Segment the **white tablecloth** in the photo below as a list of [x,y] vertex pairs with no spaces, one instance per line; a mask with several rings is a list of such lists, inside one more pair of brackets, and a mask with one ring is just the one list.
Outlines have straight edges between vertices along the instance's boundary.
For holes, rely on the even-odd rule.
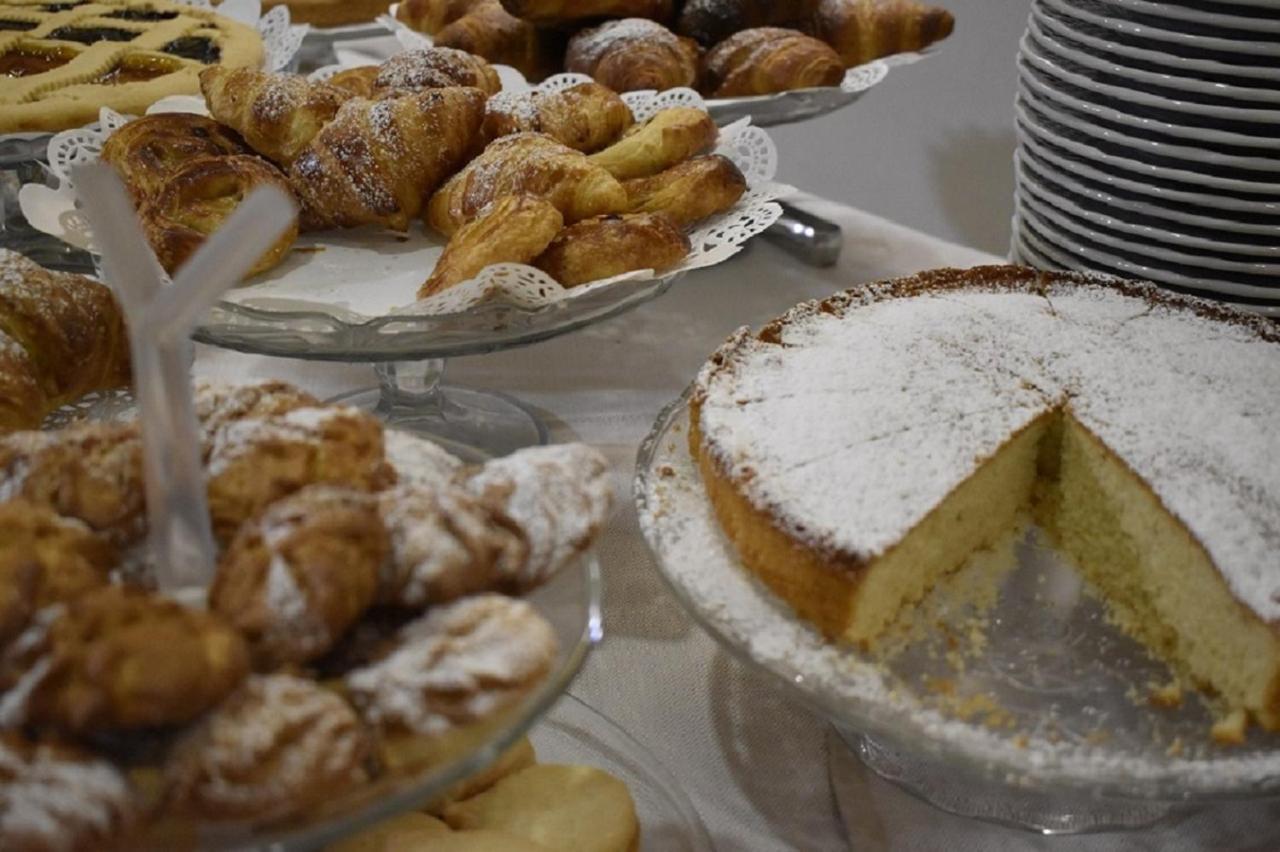
[[[663,406],[678,396],[711,351],[735,328],[768,320],[798,302],[863,282],[941,266],[969,266],[999,259],[925,236],[850,208],[804,196],[801,206],[842,224],[847,240],[839,267],[821,271],[802,266],[774,246],[758,241],[732,262],[687,278],[664,297],[618,318],[533,347],[451,362],[448,377],[452,383],[509,392],[540,411],[551,428],[552,441],[583,440],[604,449],[614,464],[619,505],[599,548],[606,579],[606,637],[571,690],[620,724],[672,770],[696,806],[720,850],[961,849],[1040,848],[1051,844],[1032,836],[944,815],[857,768],[856,761],[836,761],[853,800],[854,826],[847,837],[829,784],[827,726],[768,681],[734,661],[692,623],[668,592],[639,533],[630,493],[636,450]],[[1276,824],[1275,810],[1232,808],[1227,819],[1211,817],[1160,832],[1066,841],[1066,848],[1163,848],[1179,837],[1185,846],[1280,848],[1277,844],[1257,846],[1258,831]],[[368,365],[338,365],[263,358],[201,348],[197,372],[226,378],[283,377],[324,396],[374,383]]]

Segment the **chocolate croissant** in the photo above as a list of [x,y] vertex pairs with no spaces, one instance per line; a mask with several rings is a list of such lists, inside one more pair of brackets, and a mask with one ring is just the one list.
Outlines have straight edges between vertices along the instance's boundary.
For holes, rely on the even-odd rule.
[[813,19],[813,33],[828,43],[838,52],[846,66],[853,67],[891,54],[920,50],[949,36],[954,28],[954,18],[947,10],[930,6],[911,0],[820,0]]
[[562,34],[554,30],[539,28],[508,13],[498,0],[479,0],[463,15],[440,29],[435,35],[434,42],[438,47],[462,50],[491,62],[514,67],[531,81],[538,81],[559,71],[563,61],[565,40]]
[[302,202],[304,221],[309,228],[350,227],[378,224],[403,232],[435,189],[471,156],[478,145],[486,95],[478,89],[455,87],[429,90],[411,96],[373,101],[358,98],[348,103],[299,156],[289,171],[289,180]]
[[547,200],[559,210],[568,224],[593,216],[624,211],[627,206],[626,192],[616,179],[581,153],[565,146],[544,134],[520,133],[496,140],[438,191],[428,206],[428,224],[443,235],[451,236],[493,202],[506,195],[526,194]]
[[502,93],[491,98],[487,104],[484,131],[485,138],[490,140],[522,132],[540,132],[575,150],[592,153],[614,143],[635,123],[631,110],[615,91],[597,83],[586,82],[562,91],[543,93],[538,92]]
[[698,73],[699,49],[693,40],[679,36],[654,21],[637,17],[607,22],[592,29],[583,30],[570,40],[565,62],[565,71],[585,74],[615,91],[662,90],[695,84]]
[[213,64],[200,73],[200,84],[212,118],[238,132],[255,151],[283,166],[289,165],[350,97],[350,93],[323,83],[312,82],[299,75],[271,73],[247,67],[232,69]]
[[509,195],[497,200],[455,233],[441,255],[432,274],[420,288],[418,298],[427,298],[474,277],[487,267],[499,263],[529,263],[541,254],[563,228],[563,215],[548,201],[528,195]]
[[838,85],[844,76],[845,66],[837,52],[824,42],[794,30],[768,27],[740,31],[719,44],[707,54],[704,64],[704,91],[714,97],[756,96],[797,89]]
[[[223,223],[256,187],[273,184],[290,195],[292,191],[283,173],[264,160],[250,155],[196,158],[172,173],[164,187],[139,210],[147,238],[163,268],[171,274],[177,271]],[[249,271],[249,277],[273,268],[284,259],[299,234],[296,214],[286,231]]]
[[681,262],[692,249],[688,238],[665,214],[644,214],[598,217],[580,222],[565,229],[534,263],[563,286],[572,287],[638,270],[651,269],[661,274]]
[[90,392],[127,386],[130,375],[129,343],[122,311],[108,287],[85,276],[47,270],[20,254],[0,248],[0,433],[37,427],[48,413]]
[[817,9],[819,0],[786,0],[782,3],[775,0],[688,0],[683,7],[676,26],[676,32],[694,39],[707,48],[742,30],[767,26],[789,26],[803,29],[809,25]]
[[621,181],[651,176],[711,148],[718,138],[718,129],[707,112],[691,107],[672,107],[659,112],[644,125],[635,129],[618,142],[590,157],[591,162],[602,167]]
[[514,16],[540,25],[556,25],[602,18],[618,18],[635,17],[668,22],[674,13],[675,0],[500,0],[505,9]]

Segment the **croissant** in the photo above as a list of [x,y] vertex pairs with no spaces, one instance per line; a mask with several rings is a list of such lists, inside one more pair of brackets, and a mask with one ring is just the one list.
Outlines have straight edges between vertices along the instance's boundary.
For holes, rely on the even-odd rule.
[[501,90],[501,82],[496,72],[485,60],[464,51],[441,47],[431,47],[398,54],[385,62],[374,82],[374,91],[380,95],[414,93],[431,89],[455,87],[474,87],[491,96]]
[[201,88],[213,118],[237,131],[254,150],[281,165],[290,164],[326,123],[333,119],[341,105],[350,98],[350,93],[322,83],[314,83],[299,75],[270,73],[247,67],[233,69],[213,64],[200,73]]
[[305,221],[309,227],[354,227],[376,223],[403,232],[441,182],[464,163],[477,147],[487,96],[478,89],[458,87],[428,90],[415,95],[378,101],[359,99],[348,102],[295,161],[288,176],[303,204]]
[[442,234],[450,237],[488,205],[506,195],[527,194],[551,201],[569,224],[596,215],[624,211],[627,205],[626,193],[621,184],[606,171],[590,162],[586,156],[557,142],[549,136],[533,133],[520,133],[496,140],[438,191],[428,206],[428,224]]
[[404,0],[398,4],[395,17],[414,30],[433,36],[446,26],[462,17],[481,2],[481,0]]
[[820,0],[787,0],[780,2],[773,0],[688,0],[683,7],[676,26],[676,32],[694,39],[708,48],[742,30],[767,26],[786,26],[804,28],[810,24]]
[[503,6],[511,15],[541,25],[554,25],[601,18],[614,18],[637,17],[660,21],[669,21],[674,13],[675,0],[501,0]]
[[733,207],[746,191],[748,182],[733,161],[721,155],[710,155],[689,160],[651,177],[624,182],[633,213],[663,213],[679,226],[684,227]]
[[598,82],[618,92],[653,89],[662,90],[695,84],[698,73],[699,50],[695,41],[676,35],[661,24],[640,17],[607,22],[597,27],[580,32],[570,40],[565,60],[565,71],[589,75]]
[[487,140],[522,132],[542,132],[566,146],[590,154],[615,142],[635,122],[630,109],[614,90],[593,82],[586,82],[562,91],[545,93],[530,92],[516,93],[501,93],[491,98],[487,105],[483,132]]
[[813,33],[834,47],[847,67],[853,67],[895,53],[920,50],[949,36],[954,28],[954,19],[950,12],[911,0],[820,0],[813,19]]
[[186,113],[165,113],[141,117],[130,122],[111,134],[103,145],[100,157],[114,168],[123,180],[137,207],[160,190],[173,172],[186,162],[195,158],[249,153],[249,149],[236,133],[209,117]]
[[553,204],[545,200],[527,195],[509,195],[499,199],[458,230],[449,241],[432,274],[418,291],[418,299],[426,298],[474,277],[487,267],[497,263],[528,263],[544,251],[563,227],[563,217]]
[[572,287],[638,270],[651,269],[658,273],[665,272],[683,260],[691,250],[690,240],[666,215],[642,213],[619,216],[603,216],[583,221],[564,229],[534,263],[563,286]]
[[366,65],[346,69],[334,74],[326,81],[328,85],[345,91],[356,97],[371,98],[375,97],[374,82],[381,70],[380,66],[372,65]]
[[[186,263],[207,238],[215,232],[253,189],[270,183],[291,194],[291,189],[283,173],[264,160],[250,155],[234,155],[221,157],[205,157],[192,160],[172,173],[163,189],[144,205],[140,212],[146,236],[163,268],[171,274]],[[281,263],[299,234],[296,214],[288,229],[248,272],[251,277]]]
[[634,129],[620,141],[589,158],[593,164],[600,166],[620,180],[626,180],[651,176],[712,147],[718,138],[718,129],[706,111],[690,107],[672,107],[659,112],[644,125]]
[[560,70],[564,53],[564,37],[554,30],[540,29],[530,23],[514,17],[506,11],[498,0],[479,0],[463,15],[440,29],[435,35],[434,42],[438,47],[459,49],[483,58],[487,61],[515,67],[529,80],[538,81]]
[[17,252],[0,248],[0,433],[37,427],[48,413],[90,392],[126,386],[130,378],[129,341],[121,309],[107,286],[84,276],[47,270]]
[[713,97],[754,96],[805,88],[838,85],[844,76],[845,66],[837,52],[824,42],[794,30],[768,27],[741,31],[720,43],[707,54],[704,64],[704,90]]

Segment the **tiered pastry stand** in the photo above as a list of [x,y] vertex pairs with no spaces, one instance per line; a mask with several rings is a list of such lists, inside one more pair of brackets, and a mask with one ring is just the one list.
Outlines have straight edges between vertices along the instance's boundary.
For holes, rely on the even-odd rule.
[[[1242,746],[1218,746],[1208,738],[1215,714],[1200,695],[1189,690],[1178,709],[1154,709],[1147,701],[1153,685],[1169,682],[1169,670],[1106,621],[1104,609],[1060,556],[1031,536],[1016,545],[1012,566],[974,563],[922,604],[930,616],[895,656],[877,660],[827,641],[748,573],[720,529],[687,442],[687,394],[662,413],[639,453],[635,490],[642,528],[670,588],[696,621],[736,657],[786,683],[793,695],[829,719],[849,746],[872,771],[946,811],[1052,835],[1145,827],[1193,808],[1224,800],[1253,800],[1280,796],[1280,737],[1253,732]],[[994,608],[984,615],[971,593],[983,587],[999,589]],[[975,616],[986,624],[986,642],[967,645]],[[959,663],[951,641],[959,638]]]

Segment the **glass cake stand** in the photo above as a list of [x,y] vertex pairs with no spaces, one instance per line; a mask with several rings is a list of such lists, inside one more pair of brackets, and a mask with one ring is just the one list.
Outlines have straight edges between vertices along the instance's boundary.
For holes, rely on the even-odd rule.
[[1108,622],[1105,609],[1062,558],[1032,534],[1000,553],[986,554],[940,585],[893,634],[895,653],[879,659],[826,641],[746,571],[721,532],[687,445],[687,394],[664,411],[639,453],[635,492],[643,530],[668,584],[696,621],[736,656],[786,682],[794,695],[827,716],[870,769],[947,811],[1048,833],[1069,833],[1147,826],[1187,808],[1227,799],[1260,799],[1280,796],[1280,737],[1254,731],[1238,746],[1216,746],[1208,734],[1216,715],[1208,700],[1192,689],[1175,709],[1152,707],[1153,688],[1171,682],[1169,670]]
[[194,339],[216,346],[256,354],[313,360],[372,363],[379,386],[342,396],[337,401],[375,411],[391,426],[425,435],[462,454],[505,455],[517,449],[546,442],[547,430],[537,415],[515,399],[501,393],[451,386],[443,382],[448,358],[496,352],[549,340],[626,312],[665,293],[680,276],[615,284],[584,295],[531,309],[493,303],[451,315],[393,315],[365,321],[351,321],[327,312],[265,310],[224,301],[214,308],[198,328]]

